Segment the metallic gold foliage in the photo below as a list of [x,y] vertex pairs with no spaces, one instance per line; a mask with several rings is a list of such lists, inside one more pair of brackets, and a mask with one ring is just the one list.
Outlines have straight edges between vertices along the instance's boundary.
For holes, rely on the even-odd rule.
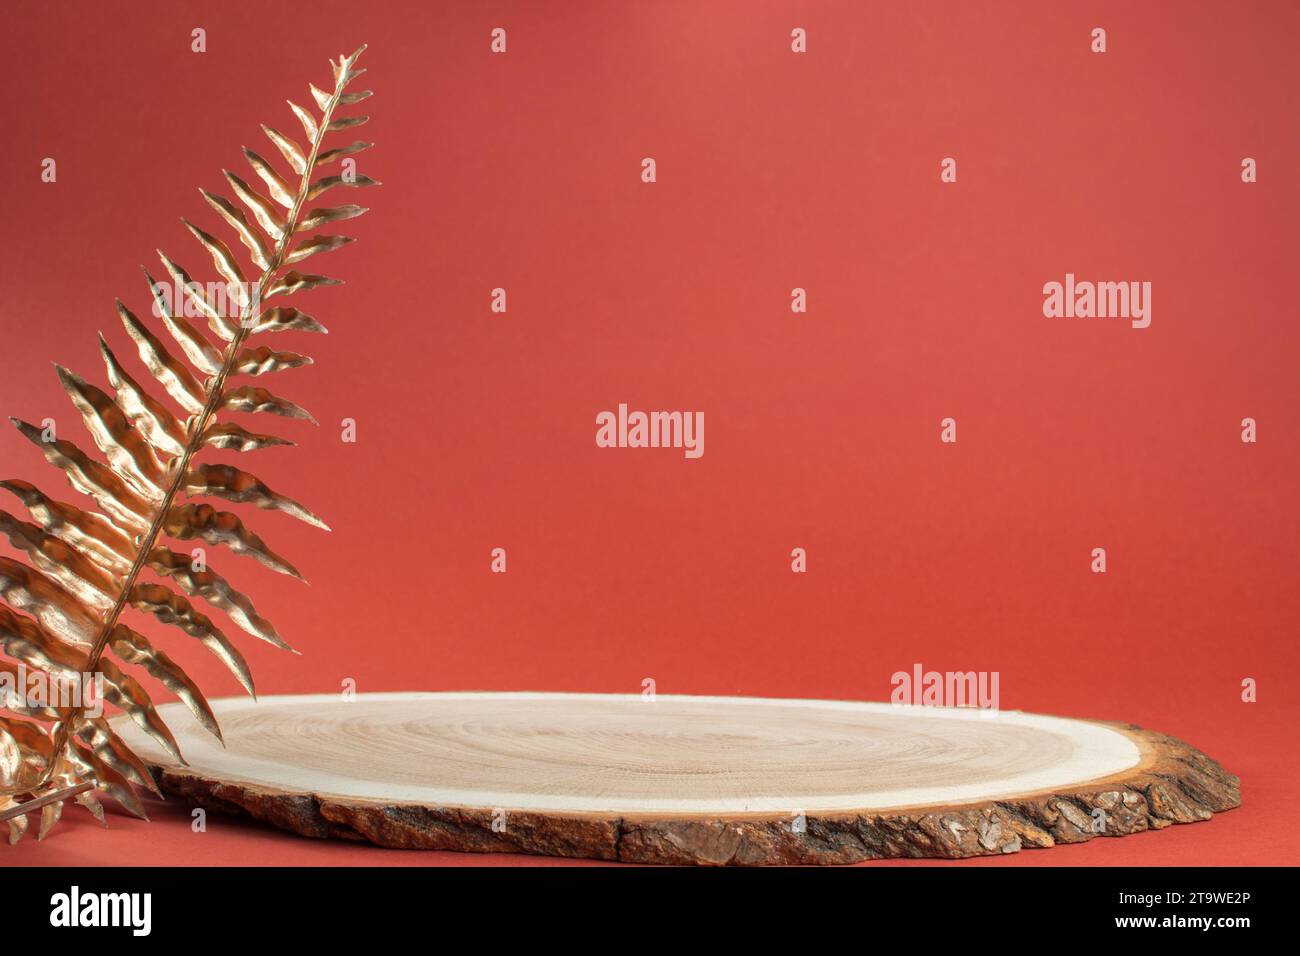
[[[263,306],[272,296],[296,295],[340,281],[288,267],[351,243],[350,237],[313,231],[364,213],[355,203],[319,208],[315,199],[335,187],[363,188],[378,184],[346,167],[343,174],[318,175],[319,168],[371,147],[367,142],[325,148],[330,134],[362,125],[368,117],[336,115],[371,94],[345,90],[363,71],[354,66],[365,47],[332,63],[333,88],[308,88],[316,111],[289,102],[303,139],[261,127],[289,168],[287,173],[247,147],[242,150],[257,187],[230,170],[222,170],[235,198],[199,190],[234,244],[186,218],[182,222],[210,260],[217,280],[203,284],[160,249],[163,284],[144,269],[152,297],[144,319],[119,300],[118,317],[145,373],[131,372],[101,335],[107,390],[58,365],[56,373],[102,460],[70,438],[13,418],[13,423],[96,509],[56,500],[29,482],[14,478],[0,481],[6,506],[24,506],[26,514],[0,508],[0,533],[26,560],[0,556],[0,676],[10,689],[37,675],[47,689],[90,677],[101,681],[103,701],[120,709],[179,761],[184,757],[137,674],[173,692],[218,740],[222,731],[203,693],[171,654],[201,644],[224,664],[251,695],[255,687],[245,659],[224,631],[193,602],[201,601],[221,612],[238,628],[281,649],[292,650],[248,598],[214,570],[165,544],[165,538],[229,549],[282,574],[301,579],[299,571],[234,514],[201,499],[216,499],[283,512],[328,531],[317,515],[240,467],[196,461],[208,450],[250,452],[293,442],[227,420],[231,414],[262,413],[315,422],[306,409],[264,387],[232,380],[269,375],[312,363],[308,356],[249,341],[267,332],[326,332],[316,320],[290,305]],[[30,693],[0,695],[0,822],[8,824],[10,843],[20,839],[38,815],[38,839],[57,823],[68,799],[83,805],[103,823],[99,795],[108,795],[134,816],[146,817],[136,787],[158,791],[145,766],[80,692],[69,700],[50,691],[38,700]],[[121,619],[126,611],[151,617],[184,639],[166,651]]]

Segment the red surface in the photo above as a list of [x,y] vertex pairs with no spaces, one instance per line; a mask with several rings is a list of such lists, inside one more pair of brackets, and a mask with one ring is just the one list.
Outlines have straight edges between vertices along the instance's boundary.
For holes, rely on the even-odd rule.
[[[1203,825],[998,860],[1008,865],[1296,863],[1298,836],[1283,815],[1300,783],[1294,757],[1300,540],[1297,332],[1295,301],[1300,10],[1290,4],[653,3],[288,4],[8,4],[0,247],[4,413],[74,423],[48,360],[102,381],[95,330],[125,351],[112,297],[148,309],[139,267],[159,244],[197,273],[206,266],[176,216],[217,226],[193,187],[225,189],[218,170],[242,166],[239,144],[267,150],[256,123],[294,127],[283,100],[329,81],[325,59],[368,41],[374,148],[358,167],[385,183],[350,229],[358,244],[312,262],[349,283],[297,297],[333,334],[291,341],[318,361],[273,383],[326,424],[280,428],[302,444],[240,461],[328,518],[333,536],[257,511],[248,521],[313,581],[310,590],[230,555],[213,559],[305,655],[244,642],[262,692],[426,689],[527,689],[634,692],[651,676],[660,692],[887,699],[895,670],[999,670],[1003,708],[1133,721],[1189,740],[1242,776],[1244,806]],[[316,842],[214,817],[200,836],[176,807],[148,826],[116,818],[104,833],[78,813],[46,841],[3,850],[5,863],[493,863],[537,860],[403,853]],[[1153,282],[1153,325],[1043,318],[1041,286],[1065,275]],[[618,405],[706,412],[706,454],[596,448],[594,415]],[[35,450],[8,428],[0,432],[2,470],[69,497]],[[217,662],[170,642],[213,697],[239,692]],[[489,54],[492,27],[509,29],[509,53]],[[792,287],[809,289],[808,315],[789,313]],[[938,442],[942,417],[959,420],[959,444]],[[792,547],[809,549],[809,574],[789,572]],[[791,27],[808,28],[809,53],[789,52]],[[489,573],[491,548],[508,548],[508,574]],[[1259,420],[1258,445],[1238,440],[1243,416]],[[1089,53],[1089,31],[1106,27],[1110,52]],[[959,182],[939,183],[942,157],[958,158]],[[508,289],[509,313],[488,312],[494,286]],[[1259,183],[1240,182],[1241,157],[1258,159]],[[1090,573],[1090,550],[1107,548],[1109,573]],[[642,157],[657,158],[658,183],[639,182]],[[57,184],[38,181],[43,157],[58,159]],[[208,30],[208,53],[189,52],[192,27]],[[1242,678],[1259,681],[1259,703],[1240,702]],[[358,420],[359,442],[340,442],[342,418]]]

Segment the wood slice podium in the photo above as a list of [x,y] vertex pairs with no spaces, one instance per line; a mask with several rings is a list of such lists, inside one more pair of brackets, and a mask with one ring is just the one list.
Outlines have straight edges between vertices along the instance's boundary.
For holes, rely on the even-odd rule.
[[894,857],[964,858],[1118,836],[1203,820],[1240,804],[1238,779],[1205,754],[1173,738],[1130,725],[1009,712],[820,700],[530,693],[395,693],[226,699],[212,703],[225,734],[225,749],[177,703],[160,707],[189,764],[180,767],[125,717],[114,724],[152,769],[163,791],[212,810],[239,812],[305,836],[361,840],[396,848],[523,853],[659,864],[839,864]]

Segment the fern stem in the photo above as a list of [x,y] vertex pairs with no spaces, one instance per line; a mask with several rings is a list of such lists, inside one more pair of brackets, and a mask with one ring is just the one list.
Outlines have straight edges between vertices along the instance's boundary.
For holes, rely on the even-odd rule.
[[24,816],[49,804],[63,801],[93,788],[94,784],[88,781],[62,790],[56,791],[20,804],[0,812],[0,824],[19,816]]

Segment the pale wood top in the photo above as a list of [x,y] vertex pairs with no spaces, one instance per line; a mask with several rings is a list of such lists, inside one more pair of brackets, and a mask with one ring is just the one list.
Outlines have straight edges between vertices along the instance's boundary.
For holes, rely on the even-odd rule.
[[[639,815],[875,811],[883,808],[987,802],[993,798],[1075,786],[1127,771],[1144,759],[1137,741],[1117,727],[1086,721],[1021,713],[911,707],[874,703],[718,697],[590,695],[530,693],[363,694],[348,703],[335,694],[214,701],[225,736],[225,749],[198,726],[179,703],[160,707],[191,767],[185,772],[279,791],[428,806]],[[115,722],[130,745],[153,765],[175,765],[146,737],[121,717]]]

